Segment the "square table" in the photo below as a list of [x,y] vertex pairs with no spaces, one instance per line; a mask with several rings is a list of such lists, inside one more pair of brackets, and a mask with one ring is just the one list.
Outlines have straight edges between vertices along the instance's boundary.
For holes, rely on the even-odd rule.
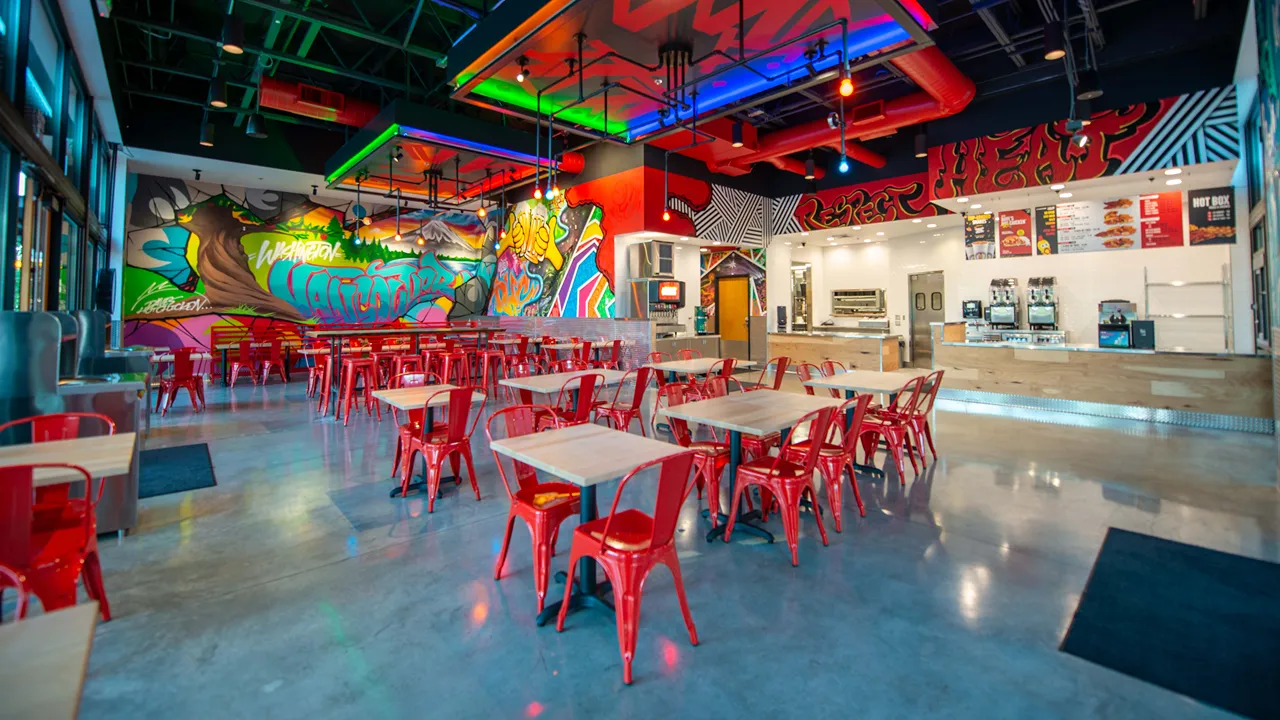
[[[520,390],[522,403],[531,404],[533,394],[551,395],[559,393],[566,381],[587,374],[598,374],[603,376],[602,386],[606,387],[620,384],[626,373],[622,371],[603,369],[582,370],[523,377],[505,378],[500,380],[498,384]],[[573,408],[577,407],[577,393],[576,388],[573,392]]]
[[[705,357],[686,360],[676,360],[645,364],[651,368],[666,373],[669,381],[673,382],[677,381],[677,375],[703,375],[711,372],[715,364],[726,358],[712,357]],[[748,360],[739,360],[735,358],[735,368],[748,369],[756,366],[756,362]]]
[[[728,467],[730,497],[732,501],[737,469],[741,461],[741,434],[764,436],[774,432],[789,431],[804,416],[816,410],[828,407],[837,407],[845,401],[837,398],[764,389],[733,394],[722,397],[690,402],[662,409],[659,414],[729,431],[730,457]],[[763,528],[750,522],[760,516],[760,511],[742,512],[740,507],[732,507],[731,511],[739,514],[735,527],[773,542],[773,535]],[[724,534],[726,522],[722,522],[705,535],[708,542]]]
[[96,600],[0,626],[0,695],[3,699],[3,717],[63,719],[73,720],[77,715],[99,610]]
[[[847,399],[853,398],[857,392],[888,394],[890,406],[896,400],[897,392],[905,384],[914,378],[930,374],[933,370],[913,368],[905,368],[893,371],[876,371],[852,370],[826,377],[814,378],[802,384],[810,387],[843,390]],[[884,471],[876,467],[855,462],[854,466],[856,470],[879,477],[884,477]],[[846,426],[852,422],[853,408],[846,410]]]
[[[580,487],[580,524],[598,518],[595,488],[597,484],[621,478],[640,465],[685,452],[682,447],[594,424],[582,424],[573,426],[493,441],[490,448],[495,452],[504,455]],[[597,606],[613,611],[613,607],[604,596],[611,590],[609,582],[597,584],[595,559],[581,558],[577,577],[577,588],[570,601],[570,612],[586,607]],[[557,616],[563,600],[546,606],[536,620],[540,627]]]
[[[447,396],[430,397],[435,393],[455,389],[459,386],[448,384],[432,385],[378,390],[373,392],[374,398],[398,409],[407,411],[423,408],[429,397],[431,402],[428,412],[424,413],[424,431],[429,434],[434,428],[434,409],[447,404]],[[409,485],[409,490],[426,489],[425,468],[422,479]],[[487,397],[485,393],[473,391],[471,400],[473,405],[484,401]],[[401,488],[397,486],[389,493],[392,498],[401,495]],[[446,478],[441,476],[441,487]],[[449,479],[456,479],[456,476],[449,476]]]
[[[0,447],[0,465],[21,465],[51,463],[69,464],[83,467],[92,477],[100,479],[128,473],[132,465],[137,434],[132,431],[114,434],[34,443],[27,443]],[[39,487],[74,482],[83,482],[83,476],[72,470],[61,468],[44,468],[36,471],[33,478],[33,487]]]

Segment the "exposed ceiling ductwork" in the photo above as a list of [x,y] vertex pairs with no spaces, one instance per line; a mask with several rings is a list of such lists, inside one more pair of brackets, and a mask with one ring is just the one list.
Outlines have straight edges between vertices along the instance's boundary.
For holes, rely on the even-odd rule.
[[259,81],[260,106],[317,119],[359,128],[364,127],[377,115],[380,109],[377,105],[328,90],[296,82],[288,82],[264,75]]
[[[855,108],[847,114],[843,153],[852,159],[876,167],[883,167],[885,158],[867,150],[855,141],[871,139],[892,134],[900,128],[927,122],[959,113],[971,102],[977,87],[936,47],[929,47],[891,60],[893,64],[922,90],[884,103],[877,102]],[[830,125],[825,118],[816,121],[761,136],[756,152],[707,163],[711,171],[731,175],[747,174],[756,162],[769,162],[784,170],[803,173],[803,163],[785,156],[824,146],[841,153],[841,129]]]

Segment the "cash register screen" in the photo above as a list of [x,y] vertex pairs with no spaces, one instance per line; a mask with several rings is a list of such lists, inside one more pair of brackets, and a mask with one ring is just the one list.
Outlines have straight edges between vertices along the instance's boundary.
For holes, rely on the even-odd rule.
[[1099,345],[1102,347],[1127,348],[1130,346],[1130,334],[1128,330],[1103,330],[1099,329]]

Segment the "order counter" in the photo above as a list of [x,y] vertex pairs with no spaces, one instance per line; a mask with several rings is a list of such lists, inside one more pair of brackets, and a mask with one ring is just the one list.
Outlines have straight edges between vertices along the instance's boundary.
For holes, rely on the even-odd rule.
[[768,354],[770,358],[784,356],[790,358],[792,367],[804,363],[818,365],[827,360],[837,361],[852,369],[890,371],[899,369],[899,336],[852,332],[846,333],[828,332],[802,333],[769,333]]
[[1094,345],[1063,345],[1039,346],[1016,343],[974,343],[945,341],[943,324],[934,324],[933,366],[945,371],[941,397],[1039,409],[1203,427],[1273,434],[1274,428],[1271,357],[1251,355],[1101,348]]

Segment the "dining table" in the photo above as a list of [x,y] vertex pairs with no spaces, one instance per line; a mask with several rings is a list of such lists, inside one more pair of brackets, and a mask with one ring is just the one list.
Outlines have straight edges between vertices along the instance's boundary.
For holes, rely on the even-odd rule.
[[[373,391],[373,397],[378,400],[400,410],[407,411],[426,408],[423,422],[425,434],[430,434],[434,427],[434,416],[436,408],[446,405],[448,401],[448,395],[436,395],[441,392],[459,388],[451,384],[435,384],[429,385],[386,389]],[[408,486],[410,490],[426,490],[425,468],[422,477]],[[486,394],[482,392],[473,392],[471,398],[472,405],[485,401]],[[401,486],[396,486],[389,494],[393,498],[401,495]],[[446,479],[457,480],[454,475]],[[441,477],[441,486],[446,478]]]
[[[229,343],[222,343],[215,345],[213,349],[219,351],[222,382],[223,387],[229,386],[228,369],[229,364],[228,351],[238,349],[241,344],[234,342]],[[281,342],[281,347],[284,352],[284,370],[287,378],[292,364],[290,356],[290,352],[300,352],[301,343],[293,340]],[[269,341],[252,341],[249,348],[256,349],[270,348],[273,343]]]
[[[808,387],[843,391],[846,399],[852,399],[858,392],[888,395],[888,404],[892,405],[903,385],[917,377],[929,375],[933,370],[918,368],[903,368],[897,370],[885,371],[851,370],[823,377],[816,377],[802,383]],[[878,477],[884,477],[884,471],[874,466],[854,461],[854,470]],[[845,427],[852,423],[853,408],[846,409]]]
[[[598,518],[596,486],[623,477],[640,465],[685,452],[680,446],[590,423],[493,441],[490,446],[494,452],[524,463],[552,476],[580,487],[580,525]],[[598,582],[596,560],[584,557],[580,560],[576,580],[576,590],[570,599],[569,613],[592,606],[602,608],[612,613],[615,606],[607,599],[612,587],[609,582]],[[537,618],[537,625],[542,626],[557,617],[563,600],[547,605]]]
[[[626,375],[624,371],[605,369],[589,369],[522,377],[502,378],[500,384],[520,391],[522,404],[532,404],[532,395],[536,394],[550,396],[558,394],[566,382],[574,378],[588,374],[597,374],[602,376],[601,387],[607,387],[620,384]],[[577,388],[571,389],[572,407],[576,410],[578,401]]]
[[[718,357],[704,357],[685,360],[675,360],[652,363],[647,363],[647,367],[666,373],[668,381],[676,383],[679,375],[692,376],[705,375],[712,371],[717,363],[725,359]],[[754,368],[757,363],[750,360],[742,360],[734,358],[735,369],[745,369]]]
[[74,720],[77,716],[99,611],[98,602],[91,601],[0,625],[0,717],[49,720]]
[[[742,438],[743,434],[762,437],[778,431],[783,434],[783,443],[793,427],[807,414],[828,407],[838,407],[844,400],[827,396],[810,395],[765,389],[744,392],[733,392],[725,396],[685,403],[660,409],[659,415],[728,431],[730,455],[727,470],[729,497],[732,501],[736,474],[742,458]],[[766,529],[752,522],[762,517],[759,510],[744,512],[741,506],[731,508],[732,502],[720,505],[737,514],[735,529],[764,538],[771,544],[775,537]],[[718,525],[705,534],[708,542],[723,536],[727,522],[727,515],[722,515]]]
[[[56,463],[83,467],[92,477],[100,479],[129,473],[132,466],[137,436],[136,432],[123,432],[110,435],[100,435],[61,440],[0,446],[0,465],[26,465]],[[37,469],[33,477],[33,486],[38,487],[83,481],[83,475],[69,468],[51,467]]]

